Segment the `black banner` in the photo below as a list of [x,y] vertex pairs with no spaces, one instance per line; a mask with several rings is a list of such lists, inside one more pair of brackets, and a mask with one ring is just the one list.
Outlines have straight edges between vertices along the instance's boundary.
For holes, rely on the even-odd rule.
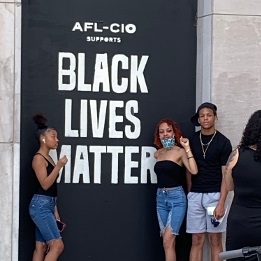
[[[76,260],[151,260],[164,260],[162,241],[160,237],[155,208],[156,176],[153,169],[155,162],[153,140],[154,129],[160,118],[169,117],[178,122],[186,136],[194,131],[189,119],[195,107],[196,13],[196,0],[159,1],[131,0],[79,0],[71,1],[65,0],[49,1],[30,0],[23,1],[22,26],[22,87],[21,152],[19,260],[31,260],[34,246],[34,227],[28,213],[28,206],[35,187],[35,178],[31,168],[32,157],[37,149],[37,142],[34,138],[35,127],[32,121],[32,116],[39,111],[47,116],[50,125],[57,129],[60,142],[59,150],[51,152],[55,160],[66,153],[69,160],[59,177],[58,192],[58,207],[62,220],[68,225],[63,233],[65,249],[59,260],[67,261]],[[178,239],[178,260],[187,261],[190,245],[190,239],[184,227]]]

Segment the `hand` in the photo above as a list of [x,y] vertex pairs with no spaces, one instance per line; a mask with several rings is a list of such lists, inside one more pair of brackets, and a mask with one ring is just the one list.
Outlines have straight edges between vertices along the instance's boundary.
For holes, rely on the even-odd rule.
[[225,209],[223,205],[220,205],[218,204],[215,209],[213,214],[214,216],[217,220],[223,217],[225,213]]
[[180,139],[180,143],[183,147],[184,148],[189,148],[189,140],[190,139],[186,138],[181,137]]
[[66,156],[65,154],[62,158],[60,158],[56,165],[60,168],[64,167],[68,161],[67,157]]

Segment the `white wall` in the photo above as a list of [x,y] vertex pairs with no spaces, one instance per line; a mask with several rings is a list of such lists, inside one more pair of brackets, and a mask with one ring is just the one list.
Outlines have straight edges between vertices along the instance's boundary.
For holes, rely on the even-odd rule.
[[6,261],[17,260],[18,219],[18,214],[19,204],[18,200],[19,190],[19,159],[20,137],[20,68],[21,26],[21,2],[16,2],[8,0],[0,1],[0,113],[0,189],[0,232],[0,259]]
[[[250,115],[256,110],[261,108],[261,0],[198,0],[198,23],[197,72],[197,94],[196,96],[197,106],[203,102],[208,101],[212,102],[217,105],[219,121],[216,127],[231,140],[233,148],[239,144],[243,129]],[[204,261],[209,261],[209,249],[206,243]],[[228,197],[228,202],[231,202],[234,193],[230,193]]]
[[198,0],[198,24],[197,79],[197,105],[205,101],[211,101],[217,105],[219,119],[217,127],[227,136],[231,139],[233,146],[235,146],[239,143],[243,129],[250,115],[256,110],[261,108],[261,0]]

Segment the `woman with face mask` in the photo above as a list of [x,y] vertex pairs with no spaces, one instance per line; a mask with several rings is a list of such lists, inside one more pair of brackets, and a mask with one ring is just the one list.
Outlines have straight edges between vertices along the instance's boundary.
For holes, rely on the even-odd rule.
[[187,201],[186,196],[182,187],[182,175],[184,175],[184,167],[192,174],[197,174],[198,171],[197,166],[192,153],[190,149],[189,140],[182,137],[181,131],[177,123],[170,119],[162,119],[157,125],[155,130],[154,143],[158,149],[154,155],[157,161],[154,168],[155,172],[157,175],[158,185],[156,201],[157,205],[157,213],[160,230],[160,233],[163,239],[163,244],[165,255],[165,261],[176,261],[175,242],[176,234],[177,236],[185,215],[187,206]]

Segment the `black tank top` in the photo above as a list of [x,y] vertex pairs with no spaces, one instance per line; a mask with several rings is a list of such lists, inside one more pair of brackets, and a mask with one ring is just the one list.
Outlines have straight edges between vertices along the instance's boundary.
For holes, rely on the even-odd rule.
[[239,157],[237,162],[235,166],[232,171],[233,173],[232,175],[234,183],[234,196],[233,203],[243,206],[254,207],[261,208],[261,161],[254,161],[254,155],[255,151],[249,148],[243,148],[245,149],[239,148]]
[[[38,186],[36,194],[38,194],[53,197],[57,197],[57,186],[56,181],[46,190],[43,189],[40,183],[37,178]],[[52,171],[53,171],[54,167],[48,160],[47,158],[46,158],[40,153],[35,153],[39,155],[40,155],[46,159],[44,160],[46,160],[48,164],[46,168],[47,172],[47,176],[49,176]]]
[[159,188],[168,188],[180,186],[182,185],[182,183],[183,167],[182,167],[173,161],[169,160],[165,160],[156,162],[154,169],[154,170],[157,175],[158,185]]

